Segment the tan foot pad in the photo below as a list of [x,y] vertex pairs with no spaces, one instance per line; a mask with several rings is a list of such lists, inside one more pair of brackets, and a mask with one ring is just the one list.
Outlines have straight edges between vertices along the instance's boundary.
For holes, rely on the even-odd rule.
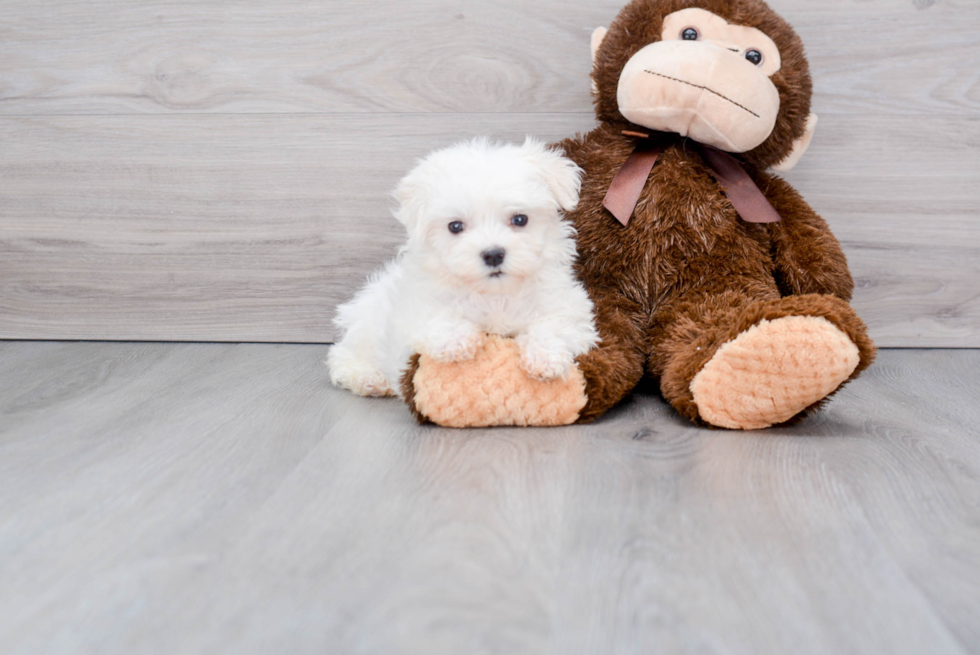
[[844,332],[822,317],[790,316],[762,322],[750,328],[722,346],[695,377],[690,386],[702,419],[715,426],[734,429],[759,429],[786,421],[832,392],[848,378],[859,363],[859,350]]
[[416,409],[436,424],[448,427],[525,426],[554,426],[574,423],[586,402],[585,381],[578,368],[574,366],[566,379],[543,382],[529,377],[519,368],[520,354],[517,344],[511,340],[491,335],[472,361],[453,363],[439,363],[425,356],[421,357],[413,380]]

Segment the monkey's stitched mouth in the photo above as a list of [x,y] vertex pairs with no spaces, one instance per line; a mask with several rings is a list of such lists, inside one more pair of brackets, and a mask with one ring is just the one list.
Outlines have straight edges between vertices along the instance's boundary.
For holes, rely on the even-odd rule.
[[670,80],[691,86],[703,90],[707,91],[727,101],[751,114],[757,118],[761,118],[758,114],[735,101],[703,85],[699,85],[666,75],[645,69],[644,72]]

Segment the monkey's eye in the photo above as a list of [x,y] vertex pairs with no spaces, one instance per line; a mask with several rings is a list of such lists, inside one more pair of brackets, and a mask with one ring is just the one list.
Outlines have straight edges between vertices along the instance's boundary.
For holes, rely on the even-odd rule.
[[517,214],[511,218],[511,224],[517,227],[522,227],[527,225],[528,221],[528,217],[523,214]]
[[448,228],[451,233],[458,234],[464,231],[464,224],[460,221],[453,221],[448,224]]
[[761,64],[763,60],[763,56],[761,52],[755,49],[751,49],[746,51],[744,57],[751,63],[757,66]]
[[692,27],[688,27],[683,30],[680,37],[684,40],[690,40],[694,41],[699,39],[700,35],[697,29]]

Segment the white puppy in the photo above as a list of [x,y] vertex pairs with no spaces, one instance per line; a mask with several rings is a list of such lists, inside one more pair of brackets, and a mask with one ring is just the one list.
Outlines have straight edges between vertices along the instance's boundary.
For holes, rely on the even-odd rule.
[[575,255],[574,228],[562,218],[562,212],[577,206],[582,170],[561,154],[528,137],[523,146],[495,144],[483,139],[458,144],[427,156],[399,183],[393,195],[398,203],[393,215],[407,228],[408,240],[397,256],[348,303],[339,307],[335,323],[345,331],[342,340],[330,349],[328,362],[333,382],[360,395],[378,396],[399,394],[401,376],[414,352],[449,362],[471,359],[483,343],[487,333],[515,337],[521,352],[521,367],[531,376],[544,380],[566,376],[576,356],[586,352],[599,340],[593,324],[592,304],[582,285],[575,279],[572,266]]

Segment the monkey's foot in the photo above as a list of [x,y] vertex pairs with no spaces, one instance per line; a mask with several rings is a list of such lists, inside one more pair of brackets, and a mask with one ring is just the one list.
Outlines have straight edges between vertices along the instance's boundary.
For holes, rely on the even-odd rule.
[[763,320],[721,346],[693,379],[690,388],[701,419],[713,425],[733,429],[759,429],[787,421],[833,392],[852,375],[861,359],[858,347],[844,332],[825,318],[814,316],[788,316],[769,320]]
[[491,335],[472,360],[457,362],[439,362],[426,356],[415,357],[402,382],[404,397],[418,418],[448,427],[526,426],[553,426],[575,423],[586,402],[585,381],[577,366],[573,365],[567,377],[543,381],[532,378],[522,370],[520,349],[514,340]]

